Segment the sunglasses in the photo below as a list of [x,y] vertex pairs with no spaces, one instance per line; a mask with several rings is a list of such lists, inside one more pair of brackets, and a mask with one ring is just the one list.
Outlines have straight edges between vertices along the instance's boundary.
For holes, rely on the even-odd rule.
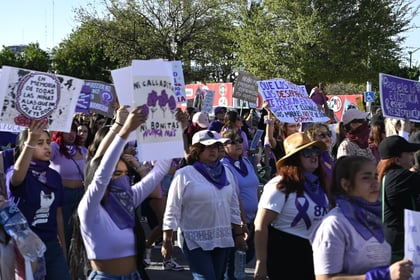
[[239,139],[233,139],[231,140],[226,142],[225,144],[227,145],[232,144],[230,145],[241,144],[243,143],[243,139],[241,138],[237,138]]
[[321,133],[317,135],[319,137],[323,139],[328,138],[326,137],[331,137],[332,135],[333,134],[329,131],[326,133]]
[[306,158],[309,158],[313,156],[319,156],[321,151],[320,150],[318,147],[311,147],[309,148],[303,149],[301,152],[302,156]]

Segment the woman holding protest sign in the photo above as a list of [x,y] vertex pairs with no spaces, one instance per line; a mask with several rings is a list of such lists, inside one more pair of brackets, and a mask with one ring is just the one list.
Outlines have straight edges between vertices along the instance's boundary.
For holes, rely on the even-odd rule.
[[301,127],[300,123],[290,123],[280,122],[274,115],[270,110],[268,102],[264,101],[263,107],[267,114],[264,118],[265,118],[264,122],[266,126],[265,129],[264,146],[268,146],[271,151],[269,162],[271,169],[271,176],[269,177],[274,177],[276,173],[276,161],[283,157],[285,153],[283,146],[283,140],[290,135],[294,133],[299,132]]
[[9,170],[6,177],[6,183],[8,190],[9,198],[13,200],[28,221],[29,226],[41,239],[45,244],[47,248],[45,253],[46,275],[46,280],[65,279],[70,279],[66,259],[67,253],[65,243],[62,209],[64,197],[64,189],[62,184],[61,177],[56,171],[49,167],[51,155],[50,136],[46,130],[47,120],[32,120],[30,126],[26,129],[19,133],[18,140],[14,155],[15,163]]

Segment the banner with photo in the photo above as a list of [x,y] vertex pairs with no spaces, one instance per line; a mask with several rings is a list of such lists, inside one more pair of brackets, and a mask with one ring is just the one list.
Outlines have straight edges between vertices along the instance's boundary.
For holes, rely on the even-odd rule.
[[416,122],[420,122],[420,82],[386,74],[380,72],[379,76],[380,90],[380,98],[383,116],[398,119],[405,119],[407,116],[410,121]]
[[183,157],[184,153],[183,146],[183,138],[181,124],[175,120],[175,116],[177,109],[177,101],[174,89],[174,81],[172,63],[164,60],[134,60],[132,63],[132,79],[133,88],[134,106],[146,104],[149,111],[148,120],[137,130],[138,152],[138,156],[143,161]]
[[310,99],[305,87],[300,85],[296,85],[284,79],[273,79],[271,80],[257,81],[259,90],[264,100],[268,102],[270,109],[273,113],[280,121],[289,123],[314,122],[327,122],[329,119],[324,112],[318,109],[318,107],[312,99]]
[[3,66],[0,78],[0,108],[2,108],[0,116],[0,122],[20,126],[29,126],[32,119],[48,119],[48,129],[53,130],[67,132],[71,131],[71,124],[80,92],[84,83],[84,80],[72,77],[7,66]]

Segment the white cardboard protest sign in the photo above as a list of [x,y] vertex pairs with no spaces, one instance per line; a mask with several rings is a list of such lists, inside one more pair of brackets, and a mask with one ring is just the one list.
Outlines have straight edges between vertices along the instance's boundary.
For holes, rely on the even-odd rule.
[[2,108],[0,119],[0,123],[11,124],[21,126],[29,126],[32,119],[48,119],[48,129],[53,130],[67,132],[71,131],[71,125],[76,106],[81,89],[85,81],[72,77],[6,66],[3,66],[0,81],[0,108]]
[[149,110],[149,115],[145,124],[141,125],[137,132],[138,151],[140,160],[146,161],[153,160],[183,157],[184,153],[183,146],[182,128],[180,123],[176,121],[175,116],[177,109],[177,104],[176,97],[173,86],[174,81],[171,62],[160,60],[134,60],[132,63],[132,82],[133,88],[134,106],[146,104]]
[[405,248],[404,249],[405,251],[404,258],[411,260],[414,264],[413,268],[414,270],[411,279],[420,279],[420,267],[419,269],[420,260],[420,212],[406,209],[404,211],[404,223],[405,231],[404,238],[405,242],[404,244]]
[[289,123],[314,122],[327,122],[329,119],[324,112],[318,109],[318,107],[312,99],[310,99],[304,86],[300,86],[283,79],[275,79],[271,80],[257,81],[260,92],[264,100],[268,102],[270,109],[277,118],[281,121]]

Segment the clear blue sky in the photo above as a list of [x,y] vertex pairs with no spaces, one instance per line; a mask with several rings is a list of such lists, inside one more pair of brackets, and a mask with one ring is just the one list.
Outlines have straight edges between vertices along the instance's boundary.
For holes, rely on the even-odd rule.
[[[42,49],[50,49],[55,46],[69,35],[74,28],[78,26],[78,22],[74,18],[74,8],[84,6],[88,3],[96,3],[98,7],[102,0],[4,0],[0,0],[1,5],[0,14],[0,50],[4,46],[25,44],[38,42]],[[408,51],[413,51],[420,47],[420,15],[411,23],[419,27],[414,31],[407,33],[408,37],[404,45],[404,49],[403,56],[406,57],[406,63],[409,64],[409,55]],[[412,65],[420,65],[420,48],[412,54]],[[420,5],[420,0],[415,0],[415,5]]]

